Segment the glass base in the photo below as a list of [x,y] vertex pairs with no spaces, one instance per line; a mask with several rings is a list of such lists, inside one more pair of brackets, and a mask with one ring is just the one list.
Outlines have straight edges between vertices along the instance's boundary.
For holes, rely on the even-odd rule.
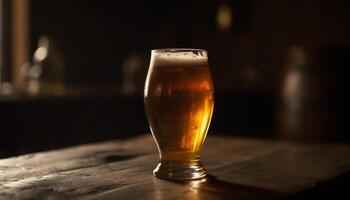
[[206,175],[206,171],[201,163],[202,162],[192,163],[179,163],[167,162],[161,161],[158,165],[153,172],[154,175],[159,178],[164,179],[178,181],[187,181],[204,178]]

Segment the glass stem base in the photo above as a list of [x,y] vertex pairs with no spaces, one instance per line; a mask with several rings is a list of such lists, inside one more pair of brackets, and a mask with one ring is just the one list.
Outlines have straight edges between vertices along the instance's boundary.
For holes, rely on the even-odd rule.
[[180,163],[161,161],[154,170],[153,173],[156,177],[163,179],[178,181],[187,181],[204,178],[206,175],[206,171],[201,162],[191,163]]

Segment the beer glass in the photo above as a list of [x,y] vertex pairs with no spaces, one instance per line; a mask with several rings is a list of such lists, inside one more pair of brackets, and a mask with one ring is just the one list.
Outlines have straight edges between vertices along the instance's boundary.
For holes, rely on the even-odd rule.
[[144,90],[144,101],[146,114],[152,134],[157,144],[160,155],[160,161],[153,173],[156,177],[173,180],[190,180],[202,178],[206,175],[206,171],[200,161],[200,155],[212,116],[214,101],[214,90],[208,63],[207,51],[199,49],[158,49],[152,50],[151,59]]

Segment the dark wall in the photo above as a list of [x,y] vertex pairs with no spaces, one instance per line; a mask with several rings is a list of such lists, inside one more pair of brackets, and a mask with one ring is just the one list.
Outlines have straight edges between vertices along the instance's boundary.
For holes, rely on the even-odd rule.
[[[322,1],[316,0],[271,0],[267,1],[253,0],[218,1],[206,0],[154,1],[139,0],[119,1],[97,0],[31,0],[30,16],[31,54],[36,50],[38,37],[46,34],[54,40],[64,56],[66,68],[66,81],[69,86],[90,86],[121,85],[123,79],[122,66],[126,59],[136,54],[142,59],[142,67],[147,68],[151,49],[170,47],[187,47],[207,49],[216,91],[215,109],[210,134],[222,134],[274,138],[289,131],[283,123],[294,123],[295,130],[300,130],[301,137],[312,132],[310,141],[318,141],[321,131],[322,141],[348,142],[350,137],[346,134],[349,129],[346,107],[347,80],[345,72],[349,65],[348,59],[350,42],[350,2],[345,0]],[[95,141],[128,137],[149,131],[144,114],[141,91],[134,95],[124,96],[121,91],[110,90],[105,97],[86,96],[68,97],[40,100],[40,98],[0,101],[1,123],[1,134],[0,149],[6,155],[10,155]],[[285,89],[286,78],[289,71],[295,68],[288,66],[288,53],[295,45],[307,49],[316,49],[305,55],[317,62],[304,63],[308,70],[297,72],[303,77],[301,87],[304,91],[297,112],[291,111],[282,94]],[[232,13],[232,26],[224,32],[219,29],[216,21],[218,10],[221,5],[229,6]],[[334,83],[333,91],[321,96],[327,82]],[[323,67],[318,65],[329,58],[330,62]],[[327,49],[328,54],[319,53],[319,49]],[[329,78],[330,73],[334,75],[334,79]],[[325,133],[322,127],[328,127]],[[341,55],[340,59],[333,55]]]
[[22,97],[6,99],[0,99],[0,158],[8,156],[74,145],[83,143],[130,137],[145,133],[149,131],[143,110],[143,102],[141,96],[127,96],[115,94],[113,95],[92,96],[50,97],[46,96],[38,97]]
[[[36,47],[36,41],[40,35],[46,34],[55,38],[60,46],[64,54],[67,66],[67,75],[68,83],[73,84],[116,84],[121,82],[121,67],[123,62],[130,53],[136,53],[145,54],[149,57],[150,50],[154,48],[178,46],[190,46],[198,30],[193,30],[192,23],[205,25],[209,16],[202,15],[198,22],[194,22],[192,10],[195,10],[197,5],[203,5],[195,1],[165,1],[161,2],[155,1],[116,1],[98,0],[80,1],[58,0],[51,1],[39,0],[33,0],[31,5],[32,39],[32,53]],[[212,8],[208,13],[215,14]],[[213,27],[205,27],[211,29]],[[202,47],[198,45],[195,47]]]
[[[55,38],[64,55],[67,68],[67,83],[75,85],[117,84],[122,82],[121,68],[124,61],[132,53],[137,53],[145,57],[146,63],[151,49],[166,47],[184,47],[203,48],[209,51],[216,87],[220,89],[237,90],[261,90],[276,91],[286,51],[292,45],[318,46],[329,45],[349,45],[350,40],[349,17],[349,3],[345,0],[326,1],[310,0],[285,1],[271,0],[267,1],[249,0],[223,1],[200,0],[160,1],[123,1],[89,0],[84,1],[54,0],[50,1],[40,0],[31,0],[31,47],[32,53],[37,46],[36,41],[40,35],[48,35]],[[217,11],[220,5],[229,5],[232,12],[232,25],[229,31],[225,32],[220,31],[216,22]],[[246,79],[246,74],[255,74],[250,82]]]

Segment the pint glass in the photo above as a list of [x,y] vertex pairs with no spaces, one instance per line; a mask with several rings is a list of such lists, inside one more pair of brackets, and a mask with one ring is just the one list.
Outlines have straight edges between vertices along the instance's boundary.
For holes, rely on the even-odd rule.
[[157,144],[160,156],[160,161],[153,173],[156,177],[173,180],[190,180],[202,178],[207,174],[200,161],[200,155],[212,116],[214,103],[214,90],[208,62],[207,53],[205,50],[197,49],[158,49],[152,51],[150,64],[146,80],[144,91],[144,102],[146,114],[152,134]]

